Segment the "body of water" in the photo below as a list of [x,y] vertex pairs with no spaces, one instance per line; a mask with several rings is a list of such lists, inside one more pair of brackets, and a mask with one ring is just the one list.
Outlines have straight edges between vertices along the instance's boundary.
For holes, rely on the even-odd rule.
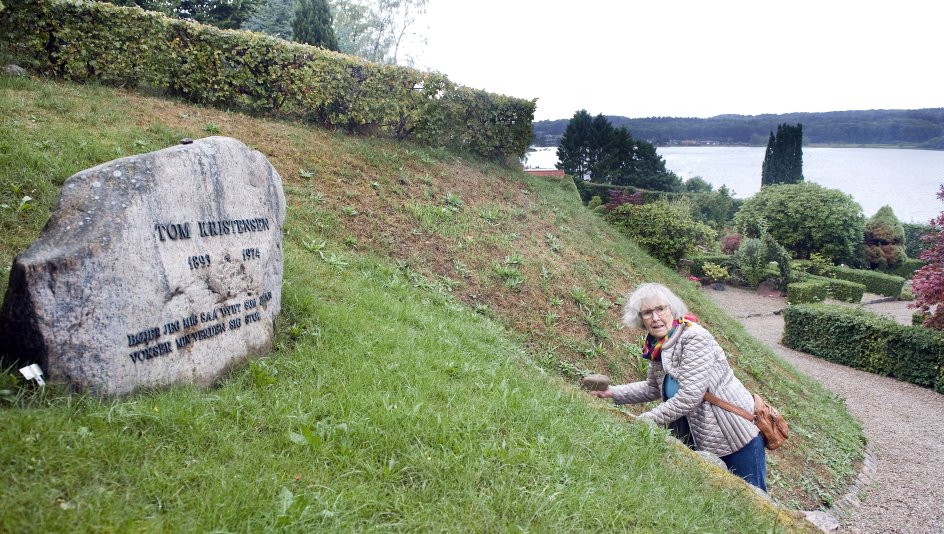
[[[814,148],[804,147],[803,152],[803,173],[806,181],[842,191],[850,195],[862,206],[864,215],[869,218],[882,206],[889,205],[901,221],[925,224],[944,210],[944,204],[935,197],[944,179],[944,151],[934,151],[903,149],[853,148]],[[699,176],[717,188],[725,184],[736,198],[748,198],[760,190],[761,170],[765,147],[660,147],[656,150],[665,159],[667,168],[683,179]],[[556,147],[538,147],[534,152],[529,153],[524,165],[534,168],[553,168],[557,162]]]

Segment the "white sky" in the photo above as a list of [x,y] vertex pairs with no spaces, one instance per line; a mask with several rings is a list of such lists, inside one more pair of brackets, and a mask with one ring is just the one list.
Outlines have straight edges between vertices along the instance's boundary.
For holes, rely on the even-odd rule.
[[535,120],[570,118],[580,108],[594,115],[704,117],[728,113],[745,114],[944,107],[942,59],[942,8],[937,0],[852,1],[842,0],[699,0],[586,0],[574,1],[536,0],[431,0],[426,14],[416,27],[427,34],[427,45],[416,57],[416,68],[441,72],[458,84],[526,99],[538,98]]

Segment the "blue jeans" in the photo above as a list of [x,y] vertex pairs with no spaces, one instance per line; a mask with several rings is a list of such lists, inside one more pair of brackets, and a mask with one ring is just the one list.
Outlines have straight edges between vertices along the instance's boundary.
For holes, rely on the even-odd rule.
[[749,483],[761,489],[766,493],[766,469],[765,446],[763,436],[759,434],[737,452],[721,457],[730,472],[742,478]]

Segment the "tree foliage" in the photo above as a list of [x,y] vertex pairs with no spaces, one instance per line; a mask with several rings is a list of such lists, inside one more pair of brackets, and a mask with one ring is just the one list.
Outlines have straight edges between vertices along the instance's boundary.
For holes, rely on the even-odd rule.
[[[944,331],[944,284],[944,231],[944,211],[934,219],[930,221],[931,233],[925,234],[926,247],[920,254],[919,258],[928,263],[916,271],[912,279],[912,289],[915,299],[913,306],[922,312],[924,316],[924,326]],[[938,199],[944,201],[944,184],[936,195]]]
[[146,10],[159,12],[171,17],[203,23],[225,29],[238,29],[256,8],[266,0],[109,0],[110,3],[121,6],[132,6],[136,5]]
[[[666,117],[634,118],[607,116],[615,127],[624,126],[630,129],[636,137],[661,145],[684,139],[705,143],[764,146],[768,139],[768,133],[784,122],[804,124],[804,138],[810,143],[905,145],[933,149],[944,149],[944,107],[912,110],[884,110],[842,111],[819,113],[768,114],[753,116],[725,115],[708,118],[688,118]],[[542,146],[556,145],[568,122],[567,118],[535,122],[535,144]]]
[[292,22],[293,40],[299,42],[337,51],[338,43],[332,25],[332,17],[327,0],[297,0],[294,18]]
[[417,17],[424,13],[429,0],[329,0],[334,16],[334,28],[340,51],[347,54],[354,55],[370,61],[392,64],[403,63],[407,65],[413,65],[413,57],[403,56],[403,48],[409,42],[416,46],[425,44],[425,37],[417,26]]
[[891,207],[886,205],[879,209],[866,223],[864,229],[864,243],[865,261],[869,268],[882,270],[893,269],[899,265],[906,259],[904,243],[905,238],[904,229],[901,223],[895,215]]
[[817,252],[837,263],[859,264],[863,239],[864,218],[861,206],[850,196],[838,190],[825,188],[817,184],[805,183],[768,186],[744,202],[734,219],[739,231],[747,237],[759,237],[747,226],[746,221],[763,221],[767,226],[767,231],[796,258],[807,259],[812,252]]
[[768,142],[762,167],[762,186],[778,184],[790,184],[803,182],[802,165],[802,125],[791,126],[787,124],[778,125],[776,136],[771,132]]
[[267,0],[250,14],[242,24],[242,29],[264,33],[287,40],[291,40],[293,35],[292,25],[295,15],[295,0]]
[[557,153],[559,161],[558,168],[575,177],[593,182],[663,191],[676,191],[681,189],[681,180],[674,174],[666,170],[665,163],[652,144],[642,140],[634,139],[630,131],[624,127],[616,128],[601,114],[592,118],[584,109],[575,113],[560,140]]

